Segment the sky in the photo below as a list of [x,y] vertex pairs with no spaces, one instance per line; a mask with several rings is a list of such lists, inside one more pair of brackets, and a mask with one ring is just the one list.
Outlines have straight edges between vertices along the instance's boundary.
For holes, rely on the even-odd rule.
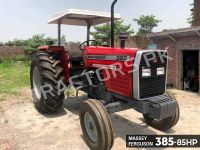
[[[57,13],[71,8],[76,9],[81,9],[92,10],[97,11],[110,12],[110,7],[113,0],[0,0],[0,41],[7,42],[5,41],[16,39],[27,39],[31,37],[36,34],[44,34],[48,37],[57,38],[57,26],[47,24],[48,18],[53,15]],[[174,29],[188,27],[187,19],[191,13],[190,10],[193,7],[189,5],[192,4],[193,0],[118,0],[118,3],[116,5],[115,13],[119,13],[123,19],[126,24],[131,24],[134,30],[137,31],[139,26],[133,21],[133,18],[138,18],[142,15],[149,15],[153,14],[160,20],[162,20],[158,27],[154,29],[154,32],[162,31],[164,29]],[[66,26],[62,26],[62,32],[66,37],[67,41],[84,41],[86,38],[86,27],[68,26],[64,25]]]

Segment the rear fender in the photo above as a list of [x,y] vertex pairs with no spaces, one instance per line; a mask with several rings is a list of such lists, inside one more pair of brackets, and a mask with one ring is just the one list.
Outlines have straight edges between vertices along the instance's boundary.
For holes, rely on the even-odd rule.
[[42,46],[38,48],[40,51],[44,51],[58,54],[60,58],[62,67],[63,67],[64,71],[65,83],[69,83],[69,69],[68,62],[69,64],[68,56],[68,52],[66,52],[64,47],[62,46]]

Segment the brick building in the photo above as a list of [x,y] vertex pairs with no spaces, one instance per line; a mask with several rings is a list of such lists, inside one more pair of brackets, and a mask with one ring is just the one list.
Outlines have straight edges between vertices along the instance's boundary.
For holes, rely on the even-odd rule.
[[192,9],[193,13],[193,21],[192,25],[195,26],[200,26],[200,0],[194,0],[194,9]]
[[[200,92],[200,58],[200,0],[194,0],[194,7],[193,11],[194,17],[193,26],[189,28],[180,29],[174,30],[167,30],[162,32],[154,33],[147,35],[147,37],[151,40],[150,44],[156,44],[158,49],[164,49],[169,46],[168,53],[169,51],[169,56],[173,58],[173,60],[169,61],[168,82],[168,83],[173,85],[177,87],[179,89],[188,89]],[[196,87],[194,90],[192,87],[192,85]]]

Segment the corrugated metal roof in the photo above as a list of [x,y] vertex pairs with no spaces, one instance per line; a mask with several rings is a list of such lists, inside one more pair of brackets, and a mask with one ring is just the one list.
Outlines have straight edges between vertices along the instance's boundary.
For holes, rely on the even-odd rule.
[[160,37],[165,37],[171,35],[169,36],[178,37],[193,36],[198,34],[200,37],[200,26],[198,26],[196,27],[184,28],[180,29],[168,30],[160,32],[147,34],[148,39],[149,38]]

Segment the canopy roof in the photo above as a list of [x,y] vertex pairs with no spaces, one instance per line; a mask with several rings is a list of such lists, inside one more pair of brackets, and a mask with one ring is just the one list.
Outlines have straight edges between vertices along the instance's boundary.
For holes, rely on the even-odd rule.
[[[51,17],[48,22],[50,24],[61,24],[72,25],[83,26],[87,26],[89,22],[90,27],[91,26],[96,25],[104,23],[110,22],[110,20],[111,14],[109,13],[93,11],[85,10],[73,9],[69,9],[69,10],[59,13]],[[115,14],[115,18],[116,20],[121,19],[120,15],[119,14]]]

